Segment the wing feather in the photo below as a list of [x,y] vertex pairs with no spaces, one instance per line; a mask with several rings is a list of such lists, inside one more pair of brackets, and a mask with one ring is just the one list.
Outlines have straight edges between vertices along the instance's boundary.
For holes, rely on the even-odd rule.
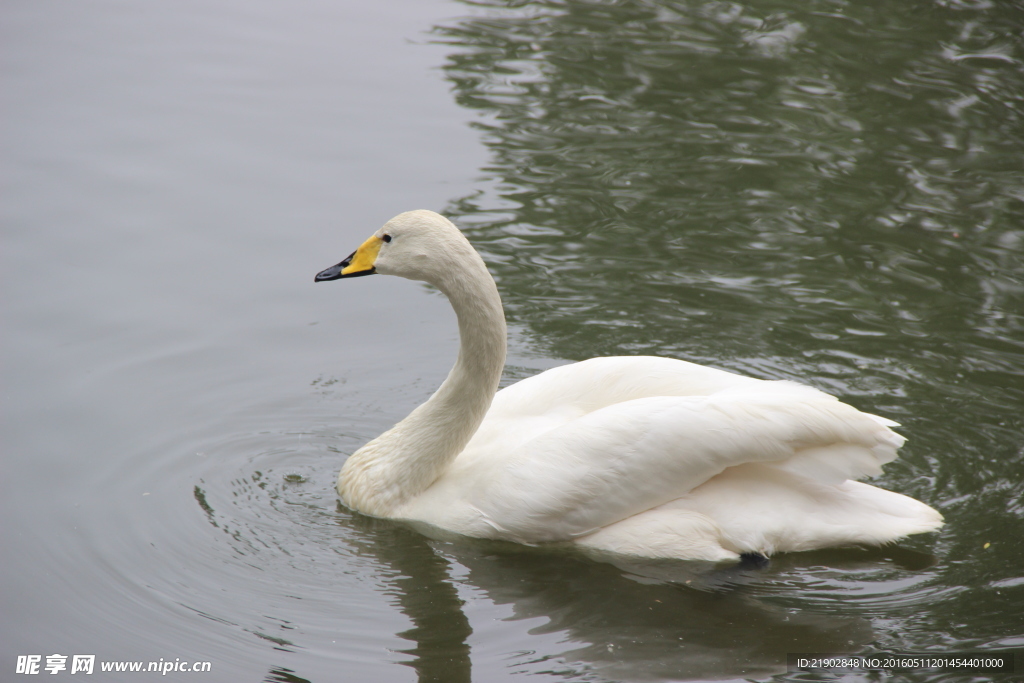
[[[658,396],[634,399],[594,410],[530,439],[499,460],[479,463],[478,485],[465,498],[505,538],[530,542],[569,540],[682,496],[727,468],[749,462],[771,463],[784,468],[789,460],[817,463],[823,476],[830,478],[874,470],[895,456],[893,433],[880,421],[815,390],[789,383],[759,382],[755,390],[740,385],[708,396]],[[840,464],[820,465],[836,459]]]

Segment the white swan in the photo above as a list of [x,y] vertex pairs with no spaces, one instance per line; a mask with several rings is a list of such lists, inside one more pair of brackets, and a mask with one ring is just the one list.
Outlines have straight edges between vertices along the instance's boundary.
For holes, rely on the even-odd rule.
[[792,382],[759,380],[678,360],[655,357],[603,357],[552,369],[496,392],[506,354],[506,325],[497,287],[479,254],[452,223],[436,213],[422,210],[403,213],[389,221],[344,261],[317,274],[316,282],[379,273],[426,281],[446,294],[457,315],[462,344],[454,367],[437,392],[402,421],[349,456],[338,477],[338,491],[346,506],[372,516],[419,521],[470,536],[529,543],[574,542],[588,548],[631,555],[721,561],[749,553],[769,554],[851,544],[881,544],[942,526],[941,514],[912,498],[854,481],[881,472],[881,465],[893,460],[904,439],[889,429],[895,422],[859,411],[818,390]]

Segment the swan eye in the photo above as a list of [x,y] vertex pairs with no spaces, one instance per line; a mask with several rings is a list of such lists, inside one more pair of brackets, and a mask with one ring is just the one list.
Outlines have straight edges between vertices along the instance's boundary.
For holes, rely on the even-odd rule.
[[387,234],[383,235],[382,240],[387,243],[391,243],[392,239],[391,235]]

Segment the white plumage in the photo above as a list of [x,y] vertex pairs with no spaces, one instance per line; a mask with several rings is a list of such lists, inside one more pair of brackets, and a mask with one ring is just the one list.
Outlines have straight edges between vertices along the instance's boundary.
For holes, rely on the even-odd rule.
[[343,466],[337,486],[345,505],[368,515],[425,522],[460,534],[528,543],[573,542],[592,549],[639,556],[713,560],[736,559],[742,552],[767,554],[852,544],[880,544],[940,527],[943,517],[922,502],[853,480],[879,474],[905,440],[889,428],[896,423],[859,411],[818,390],[792,382],[759,380],[678,360],[654,357],[605,357],[554,368],[495,393],[504,364],[506,328],[498,291],[482,260],[458,229],[440,214],[414,210],[393,218],[346,260],[316,276],[318,281],[380,273],[427,281],[446,293],[458,316],[462,344],[454,369],[438,391],[404,420],[354,453]]

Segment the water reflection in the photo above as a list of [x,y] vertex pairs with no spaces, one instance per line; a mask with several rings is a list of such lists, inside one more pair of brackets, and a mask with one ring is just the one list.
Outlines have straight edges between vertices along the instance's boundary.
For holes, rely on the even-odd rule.
[[[334,679],[324,671],[358,676],[357,662],[389,660],[412,668],[419,681],[484,681],[492,670],[591,680],[693,680],[766,677],[784,672],[786,652],[849,652],[880,647],[897,630],[939,618],[962,618],[965,588],[942,576],[948,562],[904,546],[867,550],[833,550],[776,557],[767,569],[717,567],[701,563],[645,561],[586,556],[576,552],[474,540],[353,514],[339,506],[332,486],[340,453],[353,449],[363,438],[326,429],[297,435],[285,429],[238,435],[203,446],[211,465],[191,493],[192,514],[143,518],[133,537],[164,539],[156,551],[161,564],[188,557],[171,572],[133,578],[214,624],[205,636],[246,653],[255,644],[273,666],[263,678],[269,682]],[[182,472],[162,484],[168,491],[181,489]],[[410,622],[397,625],[379,597]],[[191,523],[179,529],[183,517],[206,527],[211,542]],[[932,638],[949,638],[936,628]],[[230,576],[227,593],[219,583]]]
[[[1012,646],[1020,640],[1005,598],[1021,594],[1015,568],[1024,557],[1024,471],[1024,229],[1024,92],[1023,13],[1007,4],[946,2],[788,3],[766,0],[743,3],[654,0],[551,0],[527,3],[467,2],[471,16],[436,27],[433,36],[453,50],[445,69],[459,104],[480,114],[476,124],[492,156],[481,192],[454,200],[447,212],[465,228],[496,274],[510,320],[528,330],[536,346],[559,358],[639,353],[675,356],[768,378],[798,378],[901,422],[910,442],[878,483],[938,506],[949,523],[942,533],[901,544],[939,557],[903,570],[876,556],[857,566],[819,572],[805,556],[791,560],[787,604],[892,619],[877,637],[884,648]],[[825,591],[807,588],[821,579]]]
[[468,570],[459,580],[483,591],[492,603],[511,606],[514,621],[546,622],[530,633],[557,633],[565,650],[524,655],[515,664],[526,667],[543,663],[550,668],[553,658],[569,670],[595,672],[610,680],[681,680],[761,677],[785,671],[785,653],[807,646],[813,651],[854,651],[874,638],[869,622],[864,618],[777,607],[757,597],[743,584],[762,581],[756,569],[745,573],[693,563],[641,563],[626,561],[619,566],[567,553],[461,540],[438,545],[438,550]]
[[[338,461],[372,434],[337,434],[338,419],[308,440],[300,460],[263,431],[222,460],[242,467],[229,481],[213,473],[194,490],[197,509],[231,553],[200,558],[218,573],[245,572],[244,598],[223,604],[215,593],[181,600],[280,655],[266,681],[302,680],[308,673],[288,663],[339,638],[350,641],[340,655],[327,649],[332,667],[349,667],[354,652],[386,650],[424,681],[466,681],[484,666],[551,677],[664,680],[770,676],[783,670],[785,652],[1011,646],[1019,636],[1013,598],[1021,590],[1015,568],[1024,556],[1024,454],[1020,449],[1023,360],[1021,337],[1022,172],[1010,163],[1021,151],[1019,54],[1004,39],[1012,18],[997,11],[868,3],[849,6],[632,1],[473,5],[478,15],[435,30],[454,49],[447,70],[459,102],[482,113],[479,125],[493,154],[488,188],[449,207],[493,266],[511,319],[554,358],[648,352],[709,362],[764,377],[799,377],[904,422],[911,442],[881,483],[940,507],[951,523],[942,534],[881,551],[833,551],[776,558],[766,571],[736,573],[688,564],[640,563],[442,537],[336,510],[332,484]],[[381,596],[412,624],[394,625],[367,596]],[[323,613],[343,615],[321,624]]]
[[[214,662],[213,680],[310,681],[572,679],[673,678],[776,671],[784,649],[1023,647],[1024,479],[1022,368],[1022,20],[1012,4],[965,0],[828,2],[473,2],[433,35],[452,53],[446,73],[464,111],[475,112],[492,159],[479,195],[434,182],[468,175],[449,111],[428,101],[441,90],[420,69],[432,58],[390,47],[426,25],[431,2],[362,13],[375,3],[321,3],[313,13],[233,0],[213,3],[12,3],[9,12],[5,168],[16,190],[5,195],[10,254],[5,386],[11,399],[5,426],[7,655],[92,652],[109,661],[186,657]],[[939,506],[950,522],[944,533],[877,553],[831,553],[775,557],[769,570],[746,576],[596,561],[579,556],[433,539],[399,525],[363,520],[337,510],[333,482],[342,459],[431,391],[453,336],[406,324],[411,310],[437,321],[431,302],[385,281],[324,308],[306,275],[316,227],[336,231],[339,205],[352,219],[436,202],[445,193],[498,274],[514,327],[534,337],[512,348],[542,366],[602,353],[665,353],[769,377],[800,377],[904,423],[910,443],[881,483]],[[356,336],[347,322],[372,310],[385,312]],[[239,278],[227,263],[245,263],[260,276]],[[37,263],[61,263],[39,277]]]
[[769,0],[744,4],[639,0],[612,3],[570,0],[532,3],[511,10],[498,1],[478,3],[482,15],[435,29],[436,37],[454,48],[446,69],[460,103],[481,113],[478,125],[492,154],[490,190],[452,203],[450,213],[467,226],[499,276],[511,319],[528,324],[557,355],[576,359],[597,353],[652,352],[709,358],[749,368],[751,356],[771,359],[756,370],[769,376],[791,372],[793,351],[815,355],[826,341],[830,356],[809,359],[823,375],[861,374],[859,366],[892,354],[893,340],[934,368],[948,361],[937,335],[970,333],[957,350],[966,371],[1005,386],[1021,378],[1020,307],[1024,175],[1016,164],[1021,149],[1024,73],[1010,37],[1024,26],[1018,13],[992,6],[985,10],[883,3],[811,3],[795,7]]
[[393,576],[389,593],[395,597],[402,612],[412,620],[414,627],[397,635],[415,645],[404,651],[413,658],[403,663],[415,669],[420,683],[468,683],[472,680],[470,653],[468,642],[472,629],[462,607],[464,603],[450,579],[448,562],[433,551],[425,537],[403,525],[367,517],[344,510],[338,503],[339,524],[359,530],[373,541],[362,546],[362,552],[374,557]]
[[[221,556],[222,572],[244,570],[254,575],[245,581],[259,609],[259,626],[238,613],[226,626],[249,634],[286,657],[266,674],[266,681],[302,681],[309,675],[289,665],[295,653],[316,649],[313,626],[323,618],[322,609],[303,603],[318,600],[345,619],[327,623],[332,638],[352,638],[352,629],[367,628],[372,617],[350,589],[333,588],[333,582],[357,572],[413,623],[395,634],[412,645],[401,649],[401,663],[414,669],[419,681],[472,681],[474,629],[490,649],[499,648],[502,667],[510,670],[599,676],[609,680],[669,680],[765,676],[785,670],[786,651],[854,651],[874,639],[870,622],[862,616],[774,604],[769,579],[792,581],[773,570],[723,568],[703,563],[597,560],[563,549],[544,549],[454,537],[330,508],[322,487],[330,479],[304,467],[282,466],[281,454],[264,453],[262,469],[235,478],[215,496],[197,487],[194,501],[211,528],[223,536],[232,551],[202,558],[193,570],[177,579],[202,586],[204,569]],[[527,633],[491,645],[495,605],[503,610],[501,621],[532,625]],[[491,616],[473,624],[466,614],[466,596],[471,596],[478,614],[482,605]],[[218,598],[205,593],[201,605],[209,619],[218,619]],[[293,598],[283,620],[273,606],[281,595]],[[290,567],[292,579],[287,586],[277,586],[278,567]],[[827,562],[833,569],[856,566],[847,558],[832,556]],[[837,583],[818,581],[820,591]],[[537,642],[546,633],[556,639]]]

